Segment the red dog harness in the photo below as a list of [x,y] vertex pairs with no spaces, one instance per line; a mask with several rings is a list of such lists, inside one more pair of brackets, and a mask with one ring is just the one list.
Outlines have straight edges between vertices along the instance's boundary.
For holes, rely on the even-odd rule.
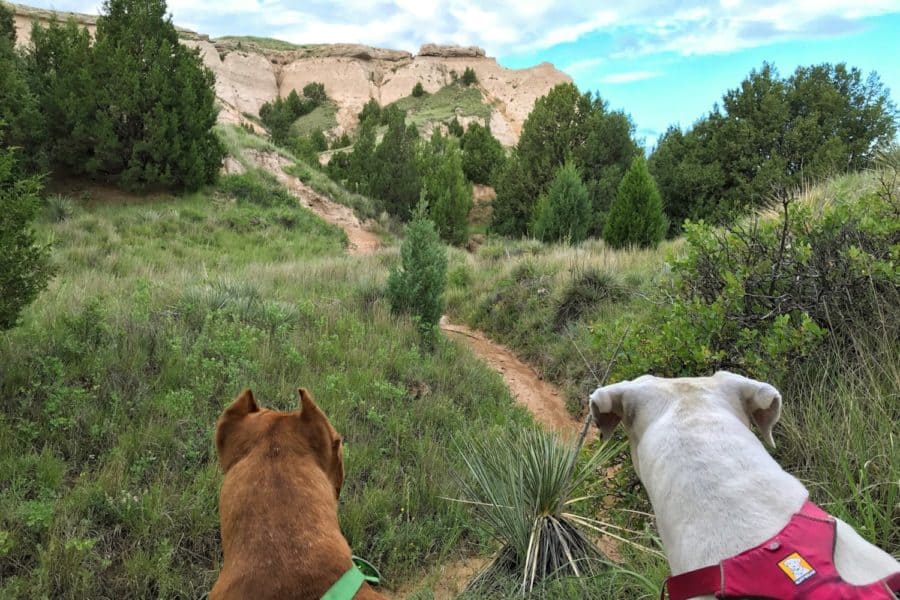
[[668,578],[661,595],[662,600],[667,589],[670,600],[685,600],[696,596],[713,595],[717,598],[743,598],[748,597],[779,600],[790,599],[819,600],[896,600],[895,590],[900,592],[900,572],[874,583],[858,586],[847,583],[838,574],[833,561],[833,554],[836,538],[836,520],[808,500],[780,532],[760,545],[713,565]]

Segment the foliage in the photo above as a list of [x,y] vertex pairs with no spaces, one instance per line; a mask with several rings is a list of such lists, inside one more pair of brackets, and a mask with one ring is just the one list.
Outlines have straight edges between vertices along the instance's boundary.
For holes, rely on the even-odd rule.
[[620,180],[639,150],[632,138],[633,126],[625,114],[609,111],[600,97],[580,93],[574,84],[560,84],[536,102],[524,125],[514,155],[497,177],[497,194],[491,228],[500,234],[518,236],[524,234],[532,221],[535,202],[544,193],[558,170],[570,159],[579,170],[591,196],[592,212],[588,234],[597,235],[601,231],[605,212],[611,203]]
[[313,102],[317,106],[323,104],[327,99],[325,88],[323,83],[317,82],[312,82],[304,86],[303,91],[303,96]]
[[[448,85],[433,93],[429,93],[419,97],[408,96],[400,99],[390,105],[406,112],[407,122],[413,124],[421,131],[428,131],[439,123],[450,125],[455,118],[458,122],[460,118],[465,117],[477,118],[480,122],[488,122],[492,112],[492,108],[478,87],[465,87],[457,85]],[[457,138],[462,136],[464,132],[461,128],[456,131]]]
[[328,150],[328,142],[322,130],[317,130],[310,136],[310,140],[315,151],[318,152],[322,152]]
[[426,345],[432,345],[436,334],[436,328],[443,311],[443,295],[446,284],[447,262],[446,250],[441,242],[433,223],[428,219],[426,206],[423,202],[417,207],[412,220],[406,228],[406,235],[400,249],[401,264],[392,268],[387,281],[387,294],[393,313],[408,313],[415,318],[423,340]]
[[462,76],[460,79],[460,83],[465,86],[470,86],[476,84],[478,81],[476,73],[472,67],[466,67]]
[[420,198],[421,181],[416,158],[416,145],[419,139],[418,133],[414,127],[406,127],[403,111],[389,109],[382,114],[387,115],[389,119],[387,132],[376,149],[369,165],[359,165],[357,158],[351,155],[352,170],[361,167],[369,177],[368,188],[371,194],[383,202],[387,211],[401,220],[408,220],[414,207]]
[[344,132],[340,137],[334,139],[331,145],[331,149],[346,148],[352,145],[353,143],[348,133]]
[[357,116],[360,123],[361,124],[371,119],[375,122],[380,122],[381,118],[381,107],[373,97],[372,99],[368,100],[361,111]]
[[14,48],[15,32],[11,11],[4,4],[0,4],[0,121],[4,124],[3,131],[4,142],[7,146],[27,148],[27,154],[17,158],[20,164],[30,171],[38,170],[44,163],[43,149],[39,147],[44,135],[44,119],[39,110],[37,99],[29,86],[26,68],[21,56]]
[[[274,143],[284,146],[291,144],[293,135],[291,129],[296,120],[310,113],[322,104],[324,100],[319,101],[318,86],[314,89],[310,88],[310,92],[314,95],[314,98],[300,97],[296,90],[292,90],[285,99],[277,98],[272,102],[267,102],[262,105],[259,111],[260,118],[268,130]],[[321,85],[312,83],[305,87]]]
[[220,178],[219,189],[227,196],[241,202],[246,202],[263,207],[286,206],[294,206],[298,202],[285,189],[276,182],[272,176],[264,172],[246,172],[248,173],[226,175]]
[[687,254],[673,264],[674,282],[665,309],[657,311],[653,319],[634,330],[626,341],[620,375],[629,376],[649,371],[671,375],[708,372],[721,368],[737,370],[765,379],[782,379],[790,367],[817,348],[828,330],[838,339],[846,339],[852,328],[885,328],[885,336],[900,336],[900,323],[893,320],[884,321],[882,307],[900,303],[900,278],[896,258],[900,242],[900,224],[896,200],[870,192],[853,202],[831,204],[816,216],[806,205],[784,201],[782,216],[741,222],[720,230],[702,223],[686,225]]
[[367,194],[371,192],[371,183],[376,169],[374,161],[376,147],[377,121],[373,118],[368,118],[361,121],[356,141],[345,165],[339,160],[328,166],[329,172],[336,181],[346,181],[348,186],[358,193]]
[[565,241],[571,244],[576,244],[585,238],[589,227],[591,207],[587,189],[582,182],[579,171],[572,162],[567,162],[557,173],[544,195],[540,198],[534,211],[532,228],[534,236],[543,241]]
[[423,86],[420,81],[413,86],[411,94],[412,96],[418,98],[424,96],[426,92],[425,91]]
[[463,169],[466,176],[472,182],[483,184],[490,184],[493,180],[494,175],[502,166],[506,158],[506,154],[500,142],[492,135],[489,127],[485,127],[476,122],[471,122],[461,138],[461,148],[463,152]]
[[604,556],[590,538],[598,522],[571,512],[575,489],[622,451],[623,444],[603,444],[589,459],[579,463],[578,447],[562,442],[555,435],[538,430],[525,430],[513,433],[496,433],[460,441],[460,452],[467,468],[461,476],[462,501],[470,506],[473,514],[501,548],[496,558],[468,587],[475,590],[499,576],[513,576],[519,581],[523,592],[531,591],[535,585],[548,578],[597,574],[603,567]]
[[616,198],[610,209],[603,232],[603,239],[614,247],[619,248],[631,245],[643,247],[656,247],[665,235],[667,224],[659,192],[643,158],[637,156],[620,184]]
[[673,127],[660,139],[651,161],[651,170],[659,182],[667,212],[679,231],[683,218],[704,219],[720,222],[764,205],[774,196],[782,195],[808,181],[831,173],[860,169],[870,165],[876,153],[893,139],[896,131],[896,108],[889,98],[888,92],[874,72],[865,78],[860,70],[841,63],[798,67],[790,77],[781,78],[774,66],[766,63],[758,70],[753,70],[740,86],[724,93],[721,110],[717,107],[685,133]]
[[[21,312],[46,286],[52,274],[48,248],[37,244],[32,224],[40,210],[39,194],[42,186],[39,177],[23,177],[12,150],[0,144],[0,331],[14,327],[17,323]],[[0,121],[0,136],[4,124]]]
[[448,133],[453,136],[460,138],[464,135],[464,131],[462,126],[459,121],[458,116],[454,116],[452,120],[448,124]]
[[436,129],[431,141],[423,151],[422,180],[422,196],[428,204],[430,215],[441,238],[448,243],[462,246],[468,239],[468,216],[473,203],[471,191],[463,173],[461,153],[455,138],[444,138]]

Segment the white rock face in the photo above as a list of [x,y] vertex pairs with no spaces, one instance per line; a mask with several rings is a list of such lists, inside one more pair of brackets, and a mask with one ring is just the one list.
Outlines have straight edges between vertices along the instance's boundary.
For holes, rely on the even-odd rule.
[[[216,94],[223,106],[219,119],[226,122],[242,122],[241,113],[257,114],[263,104],[302,88],[310,82],[323,82],[327,95],[338,105],[336,134],[353,129],[357,123],[356,116],[368,100],[373,99],[383,106],[409,95],[418,82],[429,93],[437,92],[470,67],[474,70],[486,102],[491,105],[490,127],[496,138],[509,147],[517,142],[522,126],[536,99],[544,95],[557,84],[572,82],[571,78],[548,63],[525,69],[516,70],[503,67],[477,47],[442,46],[426,43],[415,57],[406,52],[376,48],[355,44],[340,44],[316,47],[312,50],[268,52],[248,52],[228,42],[219,43],[192,32],[180,30],[183,45],[199,49],[204,63],[216,76]],[[14,5],[18,44],[30,44],[31,21],[35,19],[46,24],[53,12]],[[96,17],[76,14],[72,16],[94,33]],[[58,13],[58,18],[64,22],[71,13]]]

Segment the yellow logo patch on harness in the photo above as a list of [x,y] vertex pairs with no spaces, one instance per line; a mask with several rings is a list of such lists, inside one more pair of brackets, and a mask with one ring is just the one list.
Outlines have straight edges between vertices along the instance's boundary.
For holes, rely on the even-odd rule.
[[778,563],[778,565],[781,569],[794,583],[798,585],[812,577],[816,572],[814,568],[798,553],[794,552]]

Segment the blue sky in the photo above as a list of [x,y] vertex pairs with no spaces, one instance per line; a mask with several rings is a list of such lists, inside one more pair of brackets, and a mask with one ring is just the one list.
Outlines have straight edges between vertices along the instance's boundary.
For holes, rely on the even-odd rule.
[[[216,37],[229,34],[260,35],[301,43],[352,42],[416,51],[423,42],[480,45],[507,67],[525,67],[547,60],[571,75],[582,90],[598,91],[611,107],[630,113],[639,135],[650,147],[670,123],[687,127],[710,110],[726,89],[735,88],[750,71],[769,60],[786,76],[800,65],[842,61],[868,72],[876,70],[896,103],[900,100],[900,0],[716,0],[611,2],[572,0],[499,0],[489,3],[472,0],[226,0],[210,4],[207,0],[170,0],[168,5],[176,24]],[[32,1],[35,6],[95,14],[100,4],[94,0]]]

